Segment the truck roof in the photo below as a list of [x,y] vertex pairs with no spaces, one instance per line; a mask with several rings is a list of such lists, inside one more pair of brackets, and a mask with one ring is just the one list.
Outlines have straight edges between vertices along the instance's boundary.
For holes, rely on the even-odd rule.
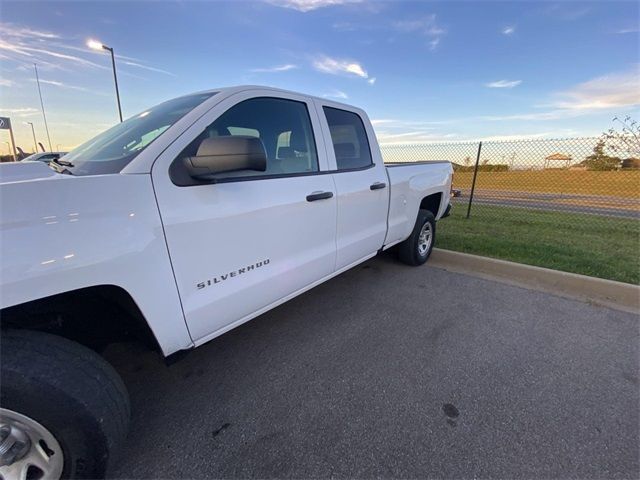
[[299,95],[338,105],[342,105],[351,109],[359,108],[355,106],[323,97],[312,95],[302,92],[298,92],[290,90],[282,89],[270,86],[258,85],[250,85],[242,85],[209,89],[193,93],[210,93],[214,92],[231,94],[254,89],[268,90],[281,93]]

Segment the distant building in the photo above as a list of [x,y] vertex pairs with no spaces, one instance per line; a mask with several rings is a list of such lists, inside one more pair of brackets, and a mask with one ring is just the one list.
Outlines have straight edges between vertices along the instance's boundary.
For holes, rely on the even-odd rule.
[[[555,153],[544,158],[544,169],[551,168],[569,168],[572,160],[572,156],[560,153]],[[556,167],[559,163],[559,167]]]
[[629,158],[621,160],[621,168],[624,169],[631,169],[636,170],[640,169],[640,158]]

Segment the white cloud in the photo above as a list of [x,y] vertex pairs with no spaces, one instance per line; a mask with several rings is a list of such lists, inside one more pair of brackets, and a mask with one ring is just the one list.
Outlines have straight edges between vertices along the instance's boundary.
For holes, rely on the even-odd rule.
[[332,28],[333,28],[340,31],[355,31],[357,28],[353,23],[345,21],[338,21],[340,22],[335,22],[332,24]]
[[322,8],[341,5],[361,3],[363,0],[265,0],[269,3],[275,6],[292,9],[302,12],[307,12]]
[[638,33],[640,32],[640,28],[636,27],[631,27],[633,28],[624,28],[616,31],[615,33],[618,34],[623,34]]
[[370,123],[374,126],[382,125],[395,122],[397,121],[393,119],[372,119]]
[[[79,91],[103,96],[107,94],[90,89],[78,86],[65,83],[60,81],[43,79],[41,77],[40,82],[41,84],[45,84],[61,88]],[[37,81],[34,79],[30,79],[34,82]]]
[[[62,82],[50,80],[40,79],[40,83],[48,84],[50,85],[62,87],[64,84]],[[35,79],[32,79],[32,81],[35,81]]]
[[508,25],[504,27],[503,27],[501,31],[501,33],[507,36],[510,36],[514,34],[516,29],[517,28],[513,25]]
[[405,145],[407,144],[434,143],[450,141],[454,140],[458,138],[458,134],[454,133],[428,133],[420,131],[414,131],[399,133],[391,133],[383,131],[377,131],[376,136],[380,144],[388,145],[399,144]]
[[521,84],[523,80],[497,80],[499,81],[490,82],[485,84],[486,87],[491,88],[513,88]]
[[24,108],[4,108],[0,109],[0,112],[4,115],[10,116],[21,117],[20,118],[33,116],[39,114],[40,111],[37,109],[29,107]]
[[321,72],[336,75],[342,74],[345,75],[354,75],[361,78],[368,79],[369,75],[368,73],[361,64],[355,61],[342,59],[337,59],[326,56],[321,56],[313,61],[313,67],[317,70]]
[[14,85],[14,82],[8,79],[6,79],[0,78],[0,86],[5,87],[10,87]]
[[478,117],[479,120],[496,121],[505,121],[520,120],[524,121],[533,120],[554,120],[578,116],[567,111],[559,110],[554,110],[552,111],[521,114],[497,115],[487,115]]
[[[91,49],[85,45],[81,47],[76,45],[70,45],[62,43],[56,42],[51,42],[47,43],[52,47],[84,53],[89,53],[96,56],[104,56],[105,52],[102,50],[97,50]],[[123,60],[127,60],[135,62],[140,62],[141,60],[136,58],[115,53],[115,57],[117,61]]]
[[39,110],[34,108],[28,107],[26,108],[4,108],[0,109],[1,112],[6,113],[35,113],[39,112]]
[[104,69],[108,69],[108,67],[104,66],[82,58],[77,56],[65,54],[49,50],[45,50],[40,48],[23,47],[25,50],[43,54],[59,59],[70,61],[81,65],[88,66],[96,68]]
[[0,24],[0,32],[4,36],[0,43],[0,50],[10,52],[17,55],[19,58],[13,60],[22,61],[27,60],[31,63],[35,62],[50,65],[52,64],[44,60],[41,56],[52,57],[58,60],[70,62],[80,65],[106,69],[108,68],[80,57],[59,52],[52,50],[50,46],[46,49],[42,47],[41,39],[49,37],[28,36],[29,32],[42,35],[46,35],[48,33],[40,32],[35,32],[26,28],[17,28],[14,30],[7,28],[7,24]]
[[[28,27],[0,22],[0,52],[10,53],[1,57],[20,64],[19,68],[26,70],[32,70],[34,62],[44,70],[75,70],[79,67],[87,67],[107,70],[111,69],[104,52],[91,50],[87,47],[82,48],[78,45],[66,45],[62,36],[52,32],[35,30]],[[163,74],[174,76],[171,72],[145,64],[139,60],[121,55],[116,55],[116,60],[129,66]],[[105,57],[103,62],[97,63],[86,58],[87,55],[101,55]],[[82,54],[70,54],[75,52],[81,52]],[[129,74],[123,70],[122,75]]]
[[432,36],[442,35],[446,33],[446,30],[438,26],[436,22],[436,14],[432,14],[425,17],[418,19],[399,21],[393,22],[393,26],[398,30],[408,32],[417,32]]
[[559,3],[552,3],[541,12],[551,17],[555,20],[568,21],[574,21],[592,12],[592,8],[589,6],[581,6],[576,2],[563,2]]
[[543,133],[525,134],[518,134],[496,135],[483,137],[478,139],[484,141],[503,141],[526,140],[532,140],[544,138],[552,136],[557,135],[557,132],[541,132]]
[[640,66],[630,71],[614,73],[602,76],[577,85],[569,90],[556,94],[557,99],[552,103],[553,107],[566,110],[589,111],[627,107],[640,105]]
[[49,40],[61,38],[60,36],[51,32],[35,30],[28,27],[20,26],[4,22],[0,24],[0,33],[4,36],[10,36],[16,38],[37,38]]
[[457,134],[449,132],[438,132],[439,125],[451,122],[447,121],[426,121],[400,120],[385,118],[380,119],[375,119],[371,121],[375,128],[377,137],[381,143],[390,144],[422,143],[429,142],[446,141],[457,137]]
[[293,64],[285,64],[271,67],[261,68],[255,68],[251,70],[251,72],[260,73],[272,73],[283,72],[299,68],[298,66]]
[[447,32],[444,28],[438,25],[436,14],[431,14],[420,18],[393,22],[392,26],[395,30],[406,33],[417,33],[426,37],[429,39],[428,43],[429,49],[433,51],[439,46],[441,39]]
[[630,71],[612,73],[584,82],[564,91],[553,94],[551,102],[540,106],[552,108],[550,110],[530,113],[490,116],[481,116],[479,120],[500,121],[508,121],[519,120],[526,121],[535,120],[540,121],[573,118],[598,112],[609,111],[615,113],[640,105],[640,66]]
[[[458,120],[421,121],[404,120],[388,119],[375,119],[370,122],[374,125],[386,125],[390,128],[396,128],[400,129],[409,127],[410,128],[418,129],[430,130],[439,125],[445,125],[453,123]],[[465,121],[468,119],[464,119]]]
[[376,83],[377,79],[376,77],[372,77],[367,80],[367,81],[370,85],[374,85]]
[[150,71],[160,73],[171,76],[175,77],[176,75],[168,71],[154,67],[149,66],[141,64],[136,62],[128,61],[122,61],[123,64]]
[[[438,133],[436,126],[446,124],[467,124],[471,121],[493,121],[497,122],[566,120],[596,113],[606,112],[615,115],[631,108],[640,106],[640,64],[628,71],[612,73],[598,77],[576,85],[569,89],[552,94],[546,105],[537,105],[548,108],[532,112],[501,115],[486,115],[430,122],[406,121],[385,118],[372,120],[381,143],[400,143],[445,141],[452,137],[458,140],[463,138],[450,132],[442,134]],[[503,141],[541,138],[555,136],[562,132],[567,135],[577,135],[578,132],[567,130],[562,131],[555,128],[551,130],[538,133],[522,134],[504,134],[485,137],[481,140]]]
[[322,95],[322,97],[327,98],[348,99],[348,95],[344,92],[339,90],[334,90],[334,91]]
[[1,40],[0,41],[0,50],[9,51],[16,54],[31,57],[34,56],[21,46],[21,45]]

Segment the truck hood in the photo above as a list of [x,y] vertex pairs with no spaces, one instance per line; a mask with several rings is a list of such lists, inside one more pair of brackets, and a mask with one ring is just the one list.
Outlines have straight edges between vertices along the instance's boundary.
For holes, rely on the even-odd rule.
[[123,175],[75,176],[55,173],[44,164],[20,165],[9,164],[0,169],[0,291],[0,308],[25,301],[37,292],[42,296],[50,296],[61,292],[98,284],[120,285],[129,274],[127,265],[152,245],[159,252],[157,245],[163,246],[166,256],[166,248],[150,176],[146,175]]
[[23,162],[5,163],[0,164],[0,185],[26,181],[47,179],[61,175],[57,173],[43,162],[36,161]]

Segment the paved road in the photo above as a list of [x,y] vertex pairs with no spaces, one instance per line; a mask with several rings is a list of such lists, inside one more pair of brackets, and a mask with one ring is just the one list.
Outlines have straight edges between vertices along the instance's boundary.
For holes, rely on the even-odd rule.
[[[474,193],[474,205],[488,205],[521,207],[531,209],[590,214],[625,218],[640,219],[640,199],[611,196],[574,194],[544,193],[499,190],[477,189]],[[469,199],[470,189],[461,189],[462,196],[454,198],[454,202],[466,205]]]
[[412,268],[397,264],[390,255],[382,255],[194,351],[179,363],[167,368],[154,356],[115,348],[109,353],[122,371],[130,389],[134,411],[131,434],[123,460],[109,474],[115,478],[312,478],[396,478],[639,478],[639,320],[637,316],[428,267]]

